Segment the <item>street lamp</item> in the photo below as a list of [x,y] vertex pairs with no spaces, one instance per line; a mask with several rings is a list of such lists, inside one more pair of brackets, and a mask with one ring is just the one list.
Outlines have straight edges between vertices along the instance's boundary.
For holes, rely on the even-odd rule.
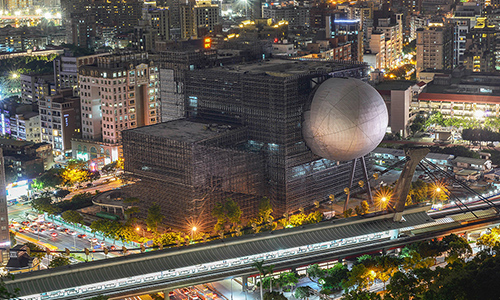
[[[136,228],[136,232],[137,230],[139,232],[141,229],[138,225]],[[142,230],[142,237],[144,238],[145,237],[144,230]]]
[[387,200],[387,198],[386,197],[382,197],[380,200],[380,210],[382,210],[382,206],[384,205]]
[[195,226],[193,226],[192,231],[191,239],[194,240],[194,235],[197,229],[197,227]]

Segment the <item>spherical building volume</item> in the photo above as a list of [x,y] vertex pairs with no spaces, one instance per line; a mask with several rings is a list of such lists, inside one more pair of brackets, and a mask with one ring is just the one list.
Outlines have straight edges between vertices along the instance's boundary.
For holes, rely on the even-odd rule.
[[374,150],[384,137],[388,123],[388,112],[383,99],[377,91],[370,85],[360,80],[351,78],[330,78],[324,82],[317,88],[309,108],[304,111],[303,136],[308,147],[318,156],[332,160],[341,161],[346,161],[361,157]]

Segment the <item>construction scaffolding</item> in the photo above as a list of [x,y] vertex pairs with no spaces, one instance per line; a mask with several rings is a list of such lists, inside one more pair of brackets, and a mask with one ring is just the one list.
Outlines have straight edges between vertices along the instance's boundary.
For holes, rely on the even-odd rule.
[[[154,199],[162,206],[172,226],[186,227],[186,221],[208,224],[216,221],[209,215],[215,203],[230,197],[239,203],[246,217],[251,219],[258,210],[259,200],[264,196],[270,198],[276,215],[310,206],[313,202],[327,199],[330,194],[337,194],[347,186],[349,181],[350,163],[329,161],[315,156],[307,147],[302,137],[302,113],[315,87],[329,77],[365,77],[367,65],[337,62],[270,60],[272,61],[190,71],[185,73],[184,89],[185,97],[185,120],[178,120],[123,132],[123,148],[125,159],[125,170],[141,178],[144,188],[137,189],[143,198]],[[354,174],[356,179],[362,179],[362,172],[359,167]],[[147,192],[148,184],[153,189]]]

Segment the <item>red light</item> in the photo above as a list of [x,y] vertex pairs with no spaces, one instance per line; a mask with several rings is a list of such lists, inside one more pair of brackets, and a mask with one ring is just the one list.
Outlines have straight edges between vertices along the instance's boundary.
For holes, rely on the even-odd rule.
[[275,38],[274,41],[274,43],[278,43],[278,38]]

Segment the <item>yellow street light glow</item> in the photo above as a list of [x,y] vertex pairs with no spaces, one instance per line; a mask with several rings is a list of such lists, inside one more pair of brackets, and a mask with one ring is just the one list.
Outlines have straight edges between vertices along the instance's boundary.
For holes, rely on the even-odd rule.
[[437,187],[436,190],[436,192],[441,192],[441,188],[439,187]]
[[139,231],[140,229],[140,227],[136,227],[136,231]]
[[193,233],[194,232],[198,229],[197,228],[195,225],[192,229]]

